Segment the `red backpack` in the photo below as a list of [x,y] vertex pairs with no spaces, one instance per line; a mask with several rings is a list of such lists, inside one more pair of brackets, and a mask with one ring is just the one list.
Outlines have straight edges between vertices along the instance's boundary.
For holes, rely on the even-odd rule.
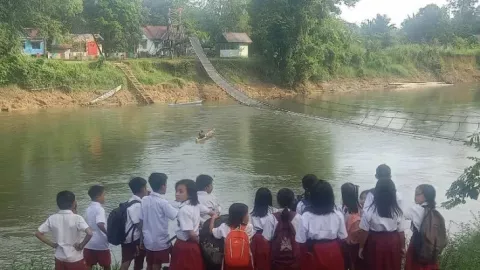
[[248,234],[245,232],[246,226],[242,225],[241,224],[240,228],[232,228],[225,240],[224,255],[224,261],[226,266],[233,267],[247,267],[251,265],[250,242]]
[[272,269],[276,269],[278,267],[287,266],[293,268],[298,268],[299,266],[298,260],[300,252],[298,243],[296,243],[295,238],[296,233],[295,229],[292,224],[293,220],[297,213],[289,210],[288,215],[288,220],[283,220],[282,215],[287,213],[282,212],[274,213],[274,215],[278,222],[274,234],[271,244],[271,249]]

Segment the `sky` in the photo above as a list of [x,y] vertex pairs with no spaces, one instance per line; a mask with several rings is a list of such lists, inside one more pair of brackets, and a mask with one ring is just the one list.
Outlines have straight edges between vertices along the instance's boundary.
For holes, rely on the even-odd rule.
[[378,14],[385,14],[392,18],[392,23],[396,24],[399,28],[403,21],[407,16],[417,12],[421,8],[429,4],[436,4],[440,6],[446,4],[447,0],[360,0],[353,8],[346,7],[342,7],[342,12],[341,17],[348,22],[360,24],[363,20],[374,18]]

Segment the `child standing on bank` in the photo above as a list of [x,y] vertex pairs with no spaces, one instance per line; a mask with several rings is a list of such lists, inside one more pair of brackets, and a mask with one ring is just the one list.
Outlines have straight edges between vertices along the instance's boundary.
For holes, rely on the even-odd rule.
[[262,235],[266,221],[278,210],[272,207],[272,195],[270,190],[266,188],[259,188],[256,193],[253,210],[251,214],[251,220],[255,233],[253,237],[251,245],[251,249],[253,257],[254,269],[257,270],[269,270],[271,266],[270,249],[270,244]]
[[334,199],[334,194],[331,185],[325,181],[319,181],[311,190],[311,205],[302,216],[301,223],[296,234],[296,240],[300,245],[300,270],[342,270],[345,268],[344,263],[344,258],[341,245],[341,241],[347,238],[347,235],[343,213],[336,209]]
[[[85,270],[86,268],[82,250],[92,237],[93,233],[85,221],[81,216],[76,214],[77,205],[74,193],[67,191],[62,191],[57,194],[56,202],[60,211],[48,218],[38,229],[35,235],[41,241],[55,250],[55,270]],[[49,232],[52,233],[53,242],[44,235]],[[82,241],[81,236],[84,231],[86,235]]]
[[311,204],[310,198],[311,190],[316,184],[319,180],[318,180],[317,176],[316,176],[312,174],[306,174],[302,179],[302,186],[304,190],[304,194],[300,197],[296,207],[296,213],[301,215],[305,212],[306,208],[310,206]]
[[199,234],[200,218],[201,214],[208,213],[212,216],[215,213],[207,211],[209,210],[199,203],[196,186],[194,180],[185,179],[176,183],[176,201],[181,203],[177,218],[179,228],[176,233],[177,239],[173,247],[171,260],[170,269],[175,270],[204,270],[205,267],[199,244]]
[[134,270],[139,270],[143,269],[143,264],[146,256],[145,251],[141,244],[141,217],[142,213],[141,202],[143,197],[148,195],[147,186],[147,181],[140,177],[135,177],[129,182],[129,186],[133,194],[131,198],[128,200],[129,206],[127,209],[127,219],[125,227],[125,234],[126,236],[125,241],[122,245],[122,261],[121,270],[128,270],[132,261],[134,261]]
[[347,265],[350,270],[361,270],[366,269],[363,264],[363,260],[358,257],[359,251],[359,246],[360,230],[359,225],[361,220],[359,203],[358,198],[358,186],[351,183],[346,183],[341,186],[341,191],[343,207],[344,212],[346,221],[346,227],[348,235],[346,242],[347,245],[346,256]]
[[278,270],[296,270],[300,268],[299,259],[300,252],[298,243],[295,240],[296,232],[301,222],[301,216],[295,212],[295,195],[292,190],[285,188],[279,191],[277,195],[277,200],[278,204],[283,210],[270,215],[266,221],[263,232],[263,237],[271,243],[271,269]]
[[111,261],[111,257],[107,235],[105,211],[103,205],[105,202],[105,187],[98,185],[94,185],[89,189],[88,194],[92,201],[86,210],[85,215],[87,223],[94,233],[92,238],[85,247],[84,252],[85,263],[90,270],[97,264],[105,270],[110,270]]
[[253,264],[250,249],[250,240],[254,234],[254,229],[252,224],[249,224],[248,207],[247,205],[240,203],[233,203],[229,209],[228,223],[223,223],[218,227],[214,229],[214,224],[217,217],[214,215],[210,221],[210,230],[214,237],[218,239],[225,239],[225,245],[224,270],[253,270]]
[[[221,209],[219,204],[216,198],[212,193],[213,189],[213,179],[211,176],[202,174],[196,178],[196,184],[197,192],[199,203],[207,207],[210,211],[220,215]],[[207,214],[203,214],[201,217],[201,224],[202,224],[211,217]]]
[[161,270],[162,264],[166,264],[170,262],[170,252],[171,244],[168,242],[170,237],[168,231],[169,220],[174,220],[177,216],[178,212],[164,197],[166,191],[167,175],[160,173],[152,173],[150,176],[148,181],[152,190],[151,194],[142,198],[142,215],[141,215],[143,234],[143,240],[146,251],[147,265],[148,269],[153,270]]

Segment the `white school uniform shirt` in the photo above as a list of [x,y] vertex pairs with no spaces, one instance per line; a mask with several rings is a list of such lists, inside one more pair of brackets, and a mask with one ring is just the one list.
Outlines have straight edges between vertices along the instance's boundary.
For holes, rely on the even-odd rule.
[[139,196],[134,195],[127,201],[130,202],[136,200],[140,202],[141,203],[136,203],[131,206],[127,209],[127,220],[125,229],[125,233],[129,232],[127,236],[124,243],[127,244],[132,242],[132,233],[133,235],[133,241],[136,241],[140,239],[140,234],[141,236],[140,230],[137,228],[133,229],[128,232],[132,225],[137,224],[137,226],[140,222],[141,213],[142,209],[141,204],[142,200]]
[[78,251],[74,248],[74,244],[83,242],[82,233],[89,227],[84,218],[79,215],[75,214],[70,210],[60,210],[59,212],[49,217],[37,230],[41,233],[46,233],[51,232],[54,242],[58,244],[58,246],[55,251],[55,258],[64,262],[77,262],[83,259],[83,251]]
[[[278,222],[277,218],[272,214],[273,215],[268,215],[268,217],[266,221],[264,226],[262,235],[266,240],[271,241],[273,238]],[[301,219],[302,215],[296,214],[292,221],[292,224],[295,230],[296,233],[301,223]]]
[[101,204],[97,202],[92,201],[86,210],[85,215],[86,221],[88,225],[93,231],[93,235],[91,239],[87,244],[85,248],[92,250],[109,250],[109,243],[107,237],[107,235],[102,232],[99,228],[97,224],[104,223],[106,228],[106,223],[105,211]]
[[250,217],[250,221],[255,231],[259,231],[263,230],[266,222],[270,215],[271,216],[273,217],[273,213],[279,212],[277,211],[279,210],[273,207],[269,206],[268,211],[266,216],[262,217],[255,216],[251,215]]
[[201,214],[210,213],[209,209],[202,205],[198,204],[194,206],[190,204],[190,201],[187,201],[181,204],[180,209],[177,216],[178,226],[179,229],[176,232],[177,239],[184,241],[187,241],[189,238],[189,234],[185,231],[194,231],[197,236],[199,235],[200,217]]
[[380,217],[376,209],[372,206],[373,207],[367,207],[364,211],[359,225],[360,229],[365,231],[384,232],[395,232],[393,231],[403,232],[405,229],[405,220],[403,215],[395,216],[392,218],[388,218]]
[[302,215],[304,213],[305,209],[306,208],[304,203],[302,202],[304,201],[299,201],[296,208],[296,213]]
[[[227,237],[231,230],[230,225],[229,227],[226,223],[222,223],[219,227],[213,229],[212,232],[213,236],[217,239],[224,239]],[[245,230],[245,231],[250,239],[254,236],[255,232],[252,224],[250,223],[246,225]]]
[[297,243],[305,243],[309,240],[325,240],[346,239],[348,235],[347,232],[343,214],[339,210],[334,210],[334,212],[326,215],[317,215],[310,212],[305,212],[301,217],[301,222],[299,227],[296,233],[295,239]]
[[425,216],[425,210],[424,205],[425,207],[429,204],[425,203],[421,205],[416,204],[407,210],[404,214],[405,219],[411,221],[417,230],[420,230],[420,228]]
[[142,198],[141,211],[142,209],[140,218],[143,222],[143,227],[144,245],[147,250],[152,251],[160,251],[168,249],[171,245],[167,243],[170,238],[168,231],[169,220],[173,220],[177,217],[178,211],[160,194],[152,191],[151,194]]
[[[216,214],[220,215],[221,209],[219,204],[216,198],[213,194],[210,194],[205,191],[198,191],[197,193],[199,202],[206,207],[211,211],[216,213]],[[207,214],[203,214],[202,216],[201,214],[201,223],[203,223],[211,217]]]

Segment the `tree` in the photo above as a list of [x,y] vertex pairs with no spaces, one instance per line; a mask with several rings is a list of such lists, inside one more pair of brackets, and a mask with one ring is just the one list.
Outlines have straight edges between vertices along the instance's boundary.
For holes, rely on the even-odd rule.
[[332,14],[340,12],[337,5],[343,3],[349,5],[353,5],[357,0],[329,0],[325,1],[315,0],[300,0],[296,1],[280,0],[252,0],[250,11],[252,31],[252,35],[256,52],[264,56],[283,81],[285,83],[290,86],[300,85],[308,81],[314,73],[313,72],[317,66],[318,58],[334,58],[334,53],[331,51],[324,51],[318,39],[322,35],[315,35],[318,29],[328,30],[322,27],[333,15]]
[[[451,187],[447,191],[446,195],[449,200],[441,205],[449,209],[461,204],[465,204],[467,198],[475,200],[478,200],[480,192],[480,158],[476,157],[469,157],[469,159],[475,162],[475,164],[466,168],[463,173],[456,181],[452,183]],[[471,139],[465,144],[474,147],[478,151],[480,151],[480,134],[476,134],[469,138]]]
[[448,6],[452,12],[453,16],[453,26],[457,35],[465,38],[474,35],[480,34],[480,9],[479,0],[449,0]]
[[[386,15],[382,15],[378,14],[375,18],[366,21],[361,24],[361,32],[365,39],[367,44],[371,43],[380,44],[373,47],[379,47],[383,48],[394,45],[395,41],[395,33],[396,29],[395,25],[391,23],[391,19]],[[366,47],[371,47],[370,45]]]
[[87,27],[90,33],[100,33],[104,39],[103,49],[106,53],[117,52],[132,51],[138,44],[141,37],[140,31],[142,16],[141,18],[142,9],[140,0],[85,0],[85,4],[83,15],[87,24]]
[[418,13],[408,17],[402,24],[402,29],[406,36],[411,42],[420,43],[432,43],[438,41],[442,43],[447,43],[452,40],[453,35],[451,28],[450,18],[447,9],[444,7],[440,7],[434,4],[430,4],[420,9]]

